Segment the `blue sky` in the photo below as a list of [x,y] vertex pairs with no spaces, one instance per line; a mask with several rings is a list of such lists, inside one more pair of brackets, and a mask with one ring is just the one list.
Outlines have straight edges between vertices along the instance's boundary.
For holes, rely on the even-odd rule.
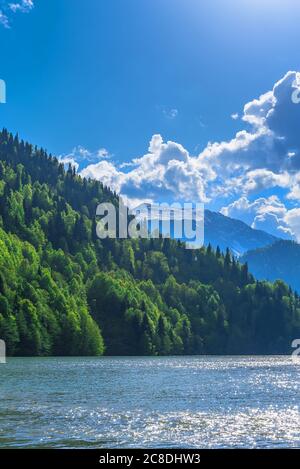
[[[298,127],[300,107],[290,101],[295,75],[285,75],[290,71],[300,71],[300,3],[295,0],[84,0],[0,0],[0,38],[1,50],[0,77],[7,83],[7,104],[0,106],[1,125],[68,161],[75,161],[83,174],[98,178],[135,200],[203,200],[208,207],[241,219],[253,226],[281,235],[300,239],[298,152],[300,145]],[[257,103],[252,102],[266,92],[271,92]]]

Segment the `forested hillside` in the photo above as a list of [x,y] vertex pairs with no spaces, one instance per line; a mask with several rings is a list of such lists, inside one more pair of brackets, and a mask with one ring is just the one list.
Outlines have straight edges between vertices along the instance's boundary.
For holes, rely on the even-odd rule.
[[71,167],[65,172],[63,165],[44,151],[22,141],[4,130],[0,134],[0,338],[6,340],[9,355],[37,355],[164,354],[287,353],[294,338],[300,337],[300,300],[281,280],[275,283],[256,282],[245,265],[238,264],[227,251],[225,255],[209,246],[200,250],[187,250],[182,243],[167,239],[121,240],[108,239],[101,242],[97,237],[95,213],[97,204],[106,200],[118,204],[118,197],[99,182],[80,178]]
[[279,278],[284,280],[289,285],[298,292],[300,292],[300,245],[293,241],[282,240],[265,247],[249,251],[241,259],[248,262],[252,272],[260,279],[265,279],[273,281]]

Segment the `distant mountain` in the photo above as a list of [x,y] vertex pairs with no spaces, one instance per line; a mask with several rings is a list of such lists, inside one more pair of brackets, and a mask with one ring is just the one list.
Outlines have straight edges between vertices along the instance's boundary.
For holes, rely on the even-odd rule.
[[294,289],[300,292],[300,245],[292,241],[280,240],[273,245],[247,252],[241,259],[242,262],[248,262],[250,271],[259,279],[264,279],[272,281],[279,279],[283,280]]
[[219,213],[205,210],[205,230],[204,237],[206,246],[210,243],[213,247],[219,246],[222,251],[226,251],[227,246],[235,255],[240,256],[250,250],[261,248],[273,244],[281,239],[263,231],[253,229],[242,221],[230,218]]
[[[204,223],[204,243],[206,246],[210,243],[213,248],[220,247],[221,251],[225,252],[228,247],[234,255],[239,257],[248,251],[251,250],[271,245],[281,239],[263,231],[253,229],[244,222],[222,215],[221,213],[205,210]],[[142,204],[133,210],[133,214],[143,210],[152,220],[163,219],[168,210],[164,209],[160,209],[156,212],[155,210],[151,212],[151,204]],[[170,232],[173,239],[174,237],[174,218],[183,216],[180,208],[170,212],[170,224],[167,230],[160,224],[160,232],[166,234]],[[184,241],[188,241],[183,235],[180,239]],[[193,212],[193,219],[195,219],[195,212]],[[149,228],[151,231],[151,224],[149,221]]]

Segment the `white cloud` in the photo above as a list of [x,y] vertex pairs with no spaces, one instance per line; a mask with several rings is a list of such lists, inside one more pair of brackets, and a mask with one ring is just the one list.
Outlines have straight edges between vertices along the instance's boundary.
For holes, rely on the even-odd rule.
[[[300,78],[300,73],[290,71],[275,84],[272,90],[265,93],[245,105],[241,119],[247,128],[240,130],[230,141],[210,142],[199,155],[192,155],[182,144],[172,141],[165,142],[160,134],[155,134],[151,139],[147,153],[120,166],[111,161],[90,160],[90,154],[82,154],[90,164],[81,171],[82,175],[99,179],[117,191],[135,200],[192,200],[196,202],[213,202],[220,207],[224,205],[223,212],[245,221],[256,228],[265,229],[279,236],[294,237],[299,235],[295,218],[299,215],[299,211],[293,212],[287,208],[290,201],[300,201],[300,105],[295,105],[292,100],[296,80]],[[271,191],[276,194],[280,188],[280,199],[276,196],[270,196]],[[72,156],[78,161],[73,150]],[[254,202],[249,201],[250,196]]]
[[122,178],[125,176],[117,170],[113,163],[112,163],[105,160],[95,164],[91,164],[81,171],[82,177],[100,180],[106,186],[110,187],[110,188],[119,192],[122,186]]
[[6,28],[10,28],[10,20],[12,15],[19,12],[22,13],[28,13],[34,8],[34,4],[33,0],[21,0],[17,2],[10,2],[6,0],[1,1],[0,20],[0,24]]
[[60,157],[58,158],[59,162],[64,164],[66,170],[67,168],[68,170],[69,164],[72,164],[70,165],[76,169],[74,170],[78,171],[79,167],[79,164],[73,157],[69,156],[63,156],[65,157]]
[[101,160],[111,158],[113,155],[105,148],[101,148],[95,151],[91,151],[82,146],[78,145],[78,146],[74,147],[72,151],[68,154],[60,155],[59,158],[60,161],[68,163],[71,162],[76,162],[77,166],[76,170],[83,165],[90,164],[94,164]]
[[292,200],[300,200],[300,185],[298,184],[294,184],[296,185],[293,185],[290,191],[287,195],[287,199]]
[[247,103],[244,107],[244,114],[242,118],[244,121],[256,126],[260,126],[264,125],[266,121],[266,117],[268,113],[274,104],[274,96],[272,90],[258,97],[260,99],[255,99],[251,102]]
[[254,169],[256,170],[248,171],[239,181],[239,190],[244,193],[248,194],[253,193],[257,193],[265,189],[269,189],[275,187],[288,188],[291,182],[291,177],[287,171],[277,174],[267,169]]
[[34,8],[33,0],[22,0],[19,2],[13,3],[9,3],[8,6],[10,10],[14,12],[14,13],[19,11],[23,13],[27,13],[28,12]]
[[211,166],[226,176],[227,172],[231,177],[233,172],[240,168],[245,172],[256,169],[267,169],[276,174],[286,171],[291,173],[300,170],[300,134],[299,130],[300,114],[300,106],[292,103],[292,95],[294,88],[294,82],[300,74],[296,72],[289,72],[273,86],[273,90],[266,93],[249,103],[245,105],[242,120],[251,125],[249,130],[241,130],[231,141],[209,144],[199,157],[207,159]]
[[176,118],[178,116],[179,112],[176,108],[163,105],[164,106],[158,106],[158,109],[161,110],[162,114],[168,119],[172,120]]
[[210,171],[208,167],[202,164],[196,158],[191,156],[187,150],[180,144],[170,141],[164,143],[162,138],[158,133],[152,137],[149,146],[148,153],[139,158],[134,158],[130,164],[125,166],[131,170],[124,172],[124,165],[118,167],[111,162],[103,161],[96,164],[91,164],[81,171],[81,175],[85,177],[91,177],[102,180],[104,184],[108,185],[113,189],[131,198],[141,200],[163,200],[167,198],[176,199],[200,200],[205,201],[207,200],[205,193],[205,182],[214,178],[214,173]]
[[[250,225],[252,228],[267,231],[275,236],[287,239],[292,239],[300,241],[300,209],[294,209],[288,210],[284,204],[280,201],[279,197],[274,195],[267,198],[262,197],[250,202],[247,197],[244,196],[225,207],[221,208],[221,213],[232,218],[236,218],[241,220]],[[297,216],[299,216],[299,220],[297,220]]]
[[5,15],[0,9],[0,24],[6,28],[9,28],[9,20],[7,15]]
[[108,150],[104,148],[100,148],[97,152],[98,157],[100,158],[107,159],[112,158],[113,155],[109,153],[109,151]]
[[287,212],[284,219],[287,224],[290,228],[299,243],[300,241],[300,208],[295,208],[288,211]]

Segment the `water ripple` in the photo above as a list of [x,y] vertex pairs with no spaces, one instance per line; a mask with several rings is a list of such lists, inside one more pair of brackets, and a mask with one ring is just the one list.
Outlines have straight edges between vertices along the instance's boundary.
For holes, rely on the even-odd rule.
[[299,368],[291,362],[290,357],[176,357],[154,358],[105,358],[95,358],[11,359],[1,370],[0,407],[0,447],[114,448],[121,447],[233,448],[237,447],[252,448],[300,447]]

